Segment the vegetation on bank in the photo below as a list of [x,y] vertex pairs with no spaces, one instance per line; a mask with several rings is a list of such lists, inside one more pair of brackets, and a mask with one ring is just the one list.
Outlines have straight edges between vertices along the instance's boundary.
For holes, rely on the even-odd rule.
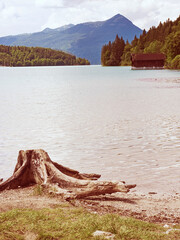
[[101,56],[101,64],[104,66],[126,66],[131,65],[131,53],[164,53],[166,56],[166,62],[165,64],[167,68],[176,69],[180,69],[180,15],[174,22],[168,19],[167,21],[158,25],[158,27],[151,27],[147,33],[145,29],[138,39],[135,35],[134,39],[130,44],[127,40],[126,44],[123,39],[118,37],[117,35],[114,42],[110,42],[102,47]]
[[113,214],[101,215],[90,213],[80,208],[73,208],[66,204],[62,205],[55,205],[54,208],[34,210],[30,209],[14,209],[8,212],[0,213],[0,240],[18,240],[27,239],[46,240],[44,239],[52,240],[59,239],[70,240],[81,239],[85,240],[96,239],[106,239],[102,237],[93,237],[93,233],[98,230],[109,232],[116,235],[114,239],[122,239],[126,240],[130,239],[139,240],[163,240],[180,239],[179,231],[171,231],[166,235],[166,229],[162,226],[130,218],[123,217]]
[[12,46],[14,47],[8,46],[0,45],[0,65],[3,66],[53,66],[74,65],[89,65],[90,63],[88,60],[80,58],[76,58],[76,56],[63,52],[64,51],[53,50],[49,48],[34,47],[16,46]]

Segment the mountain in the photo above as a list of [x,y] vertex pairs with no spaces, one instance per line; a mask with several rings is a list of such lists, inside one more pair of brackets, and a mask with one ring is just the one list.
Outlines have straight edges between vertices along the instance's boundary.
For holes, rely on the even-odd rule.
[[118,14],[113,17],[105,21],[91,22],[83,23],[75,25],[70,24],[59,28],[53,29],[47,28],[43,31],[30,34],[24,34],[12,36],[0,37],[0,44],[14,46],[24,46],[43,47],[62,50],[73,54],[79,57],[88,59],[92,64],[100,64],[101,60],[101,50],[102,46],[110,41],[113,41],[116,35],[122,36],[125,41],[128,40],[129,42],[133,41],[135,34],[138,38],[142,32],[142,30],[136,26],[129,20],[123,16]]

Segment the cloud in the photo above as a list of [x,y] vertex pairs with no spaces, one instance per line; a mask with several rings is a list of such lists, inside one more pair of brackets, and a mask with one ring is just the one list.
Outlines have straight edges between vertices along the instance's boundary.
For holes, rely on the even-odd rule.
[[64,7],[64,1],[62,0],[36,0],[35,3],[35,4],[37,7],[48,8],[60,8]]
[[11,7],[7,8],[4,8],[1,12],[1,18],[6,20],[10,19],[14,19],[19,17],[19,14],[15,7]]
[[5,5],[3,1],[0,1],[0,11],[2,11],[5,7]]
[[29,32],[33,32],[41,30],[40,29],[40,27],[46,20],[45,14],[39,9],[34,7],[34,1],[14,0],[9,1],[5,0],[0,0],[0,20],[1,18],[0,25],[0,36],[2,36],[18,34]]

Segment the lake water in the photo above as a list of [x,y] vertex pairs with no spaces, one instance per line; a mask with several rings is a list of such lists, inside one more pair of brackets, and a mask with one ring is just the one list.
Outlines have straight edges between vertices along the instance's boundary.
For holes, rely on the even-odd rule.
[[103,180],[123,180],[129,183],[137,183],[136,191],[143,192],[155,191],[173,194],[180,192],[180,72],[167,70],[132,71],[129,67],[76,66],[66,67],[0,68],[0,177],[6,178],[12,175],[17,159],[19,149],[28,149],[41,148],[48,152],[52,160],[64,165],[82,172],[89,172],[100,173]]

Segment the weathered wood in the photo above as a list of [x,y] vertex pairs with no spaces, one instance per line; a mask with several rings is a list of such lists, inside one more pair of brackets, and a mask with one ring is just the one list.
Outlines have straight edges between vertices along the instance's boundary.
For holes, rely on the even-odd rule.
[[4,182],[0,183],[0,191],[7,189],[15,189],[15,188],[28,186],[34,184],[38,184],[42,185],[52,191],[52,188],[55,193],[62,195],[65,198],[84,198],[88,196],[107,194],[118,192],[127,192],[137,185],[127,185],[123,182],[98,181],[94,181],[101,177],[97,174],[82,174],[77,171],[63,166],[57,163],[52,161],[47,153],[43,150],[39,149],[40,150],[35,150],[19,151],[19,154],[13,175],[8,179]]

